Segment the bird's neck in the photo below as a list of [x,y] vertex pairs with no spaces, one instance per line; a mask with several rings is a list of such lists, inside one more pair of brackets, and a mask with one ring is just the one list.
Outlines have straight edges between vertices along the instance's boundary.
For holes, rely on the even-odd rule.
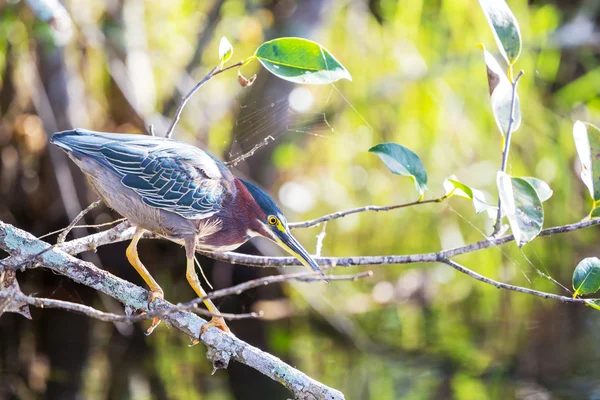
[[266,220],[266,215],[254,199],[242,181],[236,178],[235,179],[236,193],[233,197],[232,202],[233,202],[232,207],[229,208],[235,220],[239,221],[238,226],[242,227],[246,230],[263,234],[264,227],[258,220]]

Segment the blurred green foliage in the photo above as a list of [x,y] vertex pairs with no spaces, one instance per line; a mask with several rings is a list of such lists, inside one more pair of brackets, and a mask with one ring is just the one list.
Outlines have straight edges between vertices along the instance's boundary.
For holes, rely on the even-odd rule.
[[[281,131],[266,162],[275,172],[270,192],[279,196],[290,221],[310,219],[327,213],[369,204],[397,204],[419,199],[411,181],[394,175],[367,149],[380,142],[397,142],[417,153],[429,176],[426,199],[444,195],[443,180],[454,173],[462,183],[484,191],[488,199],[496,199],[496,172],[500,166],[502,140],[492,114],[484,62],[477,42],[493,49],[494,39],[478,3],[473,0],[377,1],[380,22],[363,2],[328,2],[323,8],[322,21],[310,38],[326,47],[350,72],[354,81],[341,81],[332,86],[308,87],[315,104],[310,111],[325,119],[331,130],[314,135],[310,129]],[[268,324],[268,337],[275,355],[291,360],[294,366],[318,380],[345,393],[348,399],[422,399],[426,398],[487,399],[525,398],[524,393],[552,394],[553,398],[590,398],[600,383],[593,367],[600,359],[600,351],[593,333],[600,321],[598,311],[500,290],[459,274],[445,265],[374,266],[372,279],[321,286],[298,283],[286,287],[293,309],[292,316]],[[524,46],[515,68],[526,72],[519,85],[523,123],[514,136],[507,172],[515,176],[535,176],[548,182],[555,195],[544,204],[546,227],[579,221],[589,213],[590,198],[580,179],[572,133],[573,120],[594,121],[600,119],[598,44],[559,45],[552,36],[560,26],[572,22],[573,11],[552,3],[509,0],[509,4],[519,22]],[[114,117],[115,94],[111,83],[110,62],[118,53],[136,48],[146,55],[151,67],[152,107],[159,112],[176,87],[182,70],[196,50],[197,34],[210,22],[205,17],[213,2],[153,0],[134,4],[143,15],[144,46],[132,44],[122,21],[111,17],[111,8],[102,1],[90,1],[83,10],[72,2],[66,5],[79,29],[64,51],[70,73],[84,85],[86,115],[75,118],[88,129],[112,131],[141,131],[143,127]],[[446,202],[387,212],[353,215],[328,223],[322,253],[331,256],[426,253],[480,240],[493,228],[485,212],[477,216],[469,202],[454,197]],[[564,235],[536,239],[521,250],[512,244],[459,257],[457,261],[487,277],[540,290],[567,294],[559,285],[569,286],[573,269],[582,257],[597,254],[597,231],[586,230]],[[195,96],[184,113],[174,137],[199,145],[214,154],[226,156],[240,122],[238,113],[255,104],[246,102],[234,72],[216,77]],[[219,400],[232,398],[222,372],[213,377],[200,349],[188,349],[180,333],[160,329],[147,340],[156,351],[154,362],[171,398]],[[227,0],[211,40],[191,75],[198,80],[218,62],[219,37],[226,36],[234,46],[233,62],[248,57],[268,38],[278,17],[271,6],[255,1]],[[35,46],[45,44],[43,28],[28,9],[17,3],[0,7],[0,55],[10,47],[14,65],[15,102],[27,103],[27,65],[32,65]],[[101,397],[106,361],[101,352],[110,342],[100,336],[85,375],[89,397]],[[304,189],[311,208],[297,208],[284,194],[284,185],[292,181]],[[314,249],[320,227],[293,232],[308,249]],[[276,120],[289,110],[258,109],[259,116]],[[243,68],[247,77],[261,69],[257,62]],[[0,57],[0,80],[7,66],[6,57]],[[257,132],[268,132],[268,124],[259,121]],[[81,38],[86,30],[105,35]],[[257,83],[267,75],[261,71]]]

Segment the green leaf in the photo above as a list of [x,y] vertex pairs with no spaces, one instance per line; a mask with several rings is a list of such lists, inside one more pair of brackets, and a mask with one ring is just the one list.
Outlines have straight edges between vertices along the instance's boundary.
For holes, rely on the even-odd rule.
[[590,213],[590,218],[595,219],[600,217],[600,207],[595,207]]
[[394,143],[383,143],[372,147],[368,151],[377,155],[394,174],[409,176],[414,180],[416,187],[422,198],[427,182],[427,173],[419,157],[413,152],[404,146]]
[[519,25],[514,15],[504,0],[479,0],[481,6],[492,30],[499,49],[508,64],[512,66],[516,61],[521,53],[522,43]]
[[576,121],[573,128],[573,135],[582,170],[580,175],[583,182],[587,187],[594,201],[600,200],[600,130],[595,126],[591,124]]
[[452,196],[452,195],[466,198],[472,201],[476,212],[476,214],[492,209],[496,209],[498,208],[487,203],[484,194],[479,190],[473,188],[451,177],[445,180],[443,184],[446,191],[446,196]]
[[500,171],[497,177],[497,184],[501,201],[502,210],[508,220],[518,246],[521,247],[535,238],[540,232],[542,228],[544,217],[542,203],[534,187],[526,179],[512,177]]
[[221,64],[221,66],[227,62],[232,56],[233,52],[233,48],[231,44],[226,37],[222,37],[220,41],[219,48],[219,57]]
[[586,305],[587,305],[597,310],[600,310],[600,301],[596,300],[585,300]]
[[532,177],[522,177],[522,179],[526,180],[536,191],[541,202],[545,202],[547,200],[552,196],[553,192],[549,185],[544,181],[538,178]]
[[[510,118],[512,102],[512,95],[513,87],[505,73],[494,57],[487,51],[485,47],[481,45],[484,55],[484,59],[486,64],[492,107],[495,120],[500,131],[503,136],[507,133],[510,122]],[[521,121],[521,117],[520,102],[518,93],[515,93],[514,111],[513,116],[514,120],[511,126],[511,131],[514,132],[520,127]]]
[[279,38],[264,43],[256,50],[255,55],[266,69],[278,77],[295,83],[314,84],[328,84],[343,79],[353,80],[349,73],[334,57],[329,51],[319,44],[309,40],[300,38]]
[[574,271],[572,280],[573,288],[575,292],[573,296],[591,294],[597,292],[600,288],[600,260],[594,256],[581,260]]

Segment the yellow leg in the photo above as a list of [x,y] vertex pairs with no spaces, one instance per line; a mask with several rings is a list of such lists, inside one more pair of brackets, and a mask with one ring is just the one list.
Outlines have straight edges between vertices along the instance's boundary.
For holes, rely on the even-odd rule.
[[[158,298],[164,299],[164,292],[153,277],[150,274],[139,258],[137,247],[139,241],[145,230],[138,228],[136,231],[132,240],[126,251],[127,258],[132,266],[133,266],[149,287],[151,291],[149,302],[151,302]],[[154,317],[151,327],[146,332],[147,335],[151,334],[160,322],[160,319]]]
[[[186,252],[187,264],[186,277],[190,285],[199,297],[203,297],[207,295],[201,286],[198,276],[195,269],[194,259],[195,249],[195,243],[186,242]],[[223,318],[214,315],[211,320],[201,328],[201,334],[205,332],[210,327],[214,326],[228,333],[231,333]],[[203,300],[203,302],[207,308],[211,313],[218,314],[219,312],[215,305],[210,299]],[[197,344],[196,340],[193,344]]]

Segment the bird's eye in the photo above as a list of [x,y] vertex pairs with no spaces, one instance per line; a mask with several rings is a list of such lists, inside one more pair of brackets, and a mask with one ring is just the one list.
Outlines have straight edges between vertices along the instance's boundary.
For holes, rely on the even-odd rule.
[[278,221],[277,217],[276,217],[272,215],[268,217],[268,223],[271,225],[276,225]]

